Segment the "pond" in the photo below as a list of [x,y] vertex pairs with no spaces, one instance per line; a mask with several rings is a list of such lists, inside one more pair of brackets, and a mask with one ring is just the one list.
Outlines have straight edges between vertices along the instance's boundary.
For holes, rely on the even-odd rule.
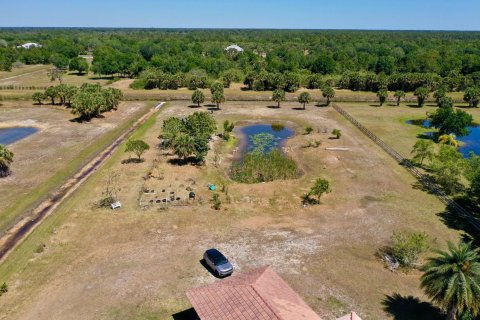
[[[469,135],[463,137],[459,137],[456,139],[464,143],[460,148],[459,146],[459,151],[466,157],[468,157],[472,151],[477,155],[480,155],[480,126],[474,126],[472,127],[468,127]],[[409,120],[405,123],[421,126],[425,128],[430,128],[430,120],[418,119],[416,120]],[[435,133],[433,132],[427,132],[426,135],[431,136]]]
[[294,135],[294,130],[280,124],[254,124],[241,127],[237,130],[241,138],[239,149],[241,155],[255,150],[260,151],[265,154],[275,149],[279,149],[285,144],[286,140]]
[[235,181],[243,183],[259,183],[277,180],[295,179],[301,174],[295,162],[282,148],[287,140],[294,135],[294,130],[279,124],[254,124],[236,129],[237,136],[241,139],[239,149],[230,171],[230,177]]
[[37,132],[38,130],[37,128],[31,127],[13,127],[9,128],[0,128],[0,144],[3,145],[8,145],[23,139]]

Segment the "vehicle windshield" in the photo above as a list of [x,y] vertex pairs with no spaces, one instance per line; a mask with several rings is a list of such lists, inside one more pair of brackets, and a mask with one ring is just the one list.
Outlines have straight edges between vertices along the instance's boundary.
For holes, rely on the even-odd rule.
[[209,255],[212,261],[215,265],[220,265],[224,264],[228,262],[228,260],[224,255],[217,251],[215,252],[210,252]]

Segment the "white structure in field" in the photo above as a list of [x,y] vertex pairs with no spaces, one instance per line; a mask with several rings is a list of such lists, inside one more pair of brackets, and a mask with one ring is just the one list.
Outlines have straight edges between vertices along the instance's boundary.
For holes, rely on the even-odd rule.
[[16,47],[19,48],[29,49],[34,48],[39,48],[43,46],[37,43],[26,43],[24,44]]
[[244,49],[239,46],[235,44],[233,45],[231,45],[226,48],[225,47],[225,51],[235,50],[236,51],[239,53],[244,51]]

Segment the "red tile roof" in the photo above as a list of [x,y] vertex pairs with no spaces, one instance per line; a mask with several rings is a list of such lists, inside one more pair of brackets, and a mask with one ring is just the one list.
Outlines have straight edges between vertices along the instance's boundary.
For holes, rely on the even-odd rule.
[[351,314],[346,315],[343,317],[336,319],[339,320],[363,320],[354,312],[349,313]]
[[219,281],[213,284],[189,290],[187,296],[201,319],[206,320],[315,320],[322,320],[288,285],[284,280],[269,267],[263,267],[243,274]]

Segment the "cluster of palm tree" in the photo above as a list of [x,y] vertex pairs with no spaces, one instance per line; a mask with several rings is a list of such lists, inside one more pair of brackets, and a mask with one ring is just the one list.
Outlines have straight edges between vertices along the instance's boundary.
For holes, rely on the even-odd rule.
[[447,320],[455,320],[467,315],[474,317],[479,314],[480,306],[480,249],[473,247],[472,243],[465,243],[461,242],[457,247],[449,242],[447,251],[437,251],[437,256],[429,259],[422,269],[424,273],[421,278],[421,286],[429,297],[446,311],[447,315]]

